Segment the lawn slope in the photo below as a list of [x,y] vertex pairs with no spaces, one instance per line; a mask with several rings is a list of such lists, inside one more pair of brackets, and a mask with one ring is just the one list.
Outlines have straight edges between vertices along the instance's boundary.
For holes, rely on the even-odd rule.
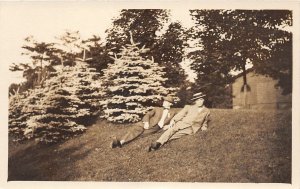
[[100,120],[90,127],[85,134],[73,138],[61,144],[48,146],[36,144],[33,140],[20,144],[9,142],[9,161],[8,180],[41,180],[116,181],[163,181],[186,182],[238,182],[291,183],[291,111],[230,110],[212,109],[210,126],[207,131],[198,133],[192,136],[188,136],[168,143],[159,150],[154,152],[147,152],[147,148],[151,142],[156,140],[161,133],[141,138],[120,149],[110,149],[109,145],[113,136],[121,136],[131,125],[115,125]]

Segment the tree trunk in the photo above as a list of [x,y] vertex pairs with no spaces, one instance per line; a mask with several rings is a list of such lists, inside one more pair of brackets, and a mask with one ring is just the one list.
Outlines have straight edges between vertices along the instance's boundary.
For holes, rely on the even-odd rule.
[[47,54],[44,52],[41,59],[40,64],[41,64],[40,77],[38,80],[39,83],[42,88],[43,86],[43,62],[44,56]]
[[247,75],[246,68],[246,64],[244,64],[242,70],[243,68],[243,85],[242,90],[244,94],[243,97],[243,105],[245,109],[246,109],[250,108],[248,106],[248,101],[247,97],[248,99],[248,93],[247,95],[248,91]]
[[83,63],[85,61],[86,57],[86,51],[87,50],[83,49]]
[[246,110],[248,108],[247,99],[247,87],[245,84],[243,87],[244,92],[243,99],[243,105]]
[[38,74],[37,81],[37,85],[43,85],[41,84],[42,78],[43,64],[43,56],[40,60],[40,70]]

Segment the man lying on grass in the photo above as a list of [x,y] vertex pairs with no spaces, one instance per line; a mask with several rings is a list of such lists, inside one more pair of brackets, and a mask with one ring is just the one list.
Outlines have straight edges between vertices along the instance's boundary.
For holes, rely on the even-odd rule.
[[195,134],[199,129],[204,130],[202,131],[207,130],[207,126],[209,118],[210,112],[210,110],[204,106],[204,98],[203,98],[205,95],[201,93],[198,93],[193,95],[192,101],[195,101],[194,105],[187,105],[176,115],[174,117],[171,121],[169,127],[161,136],[156,142],[151,144],[148,151],[150,152],[151,151],[156,150],[168,141],[171,140],[181,138],[182,136]]
[[168,95],[168,96],[163,98],[163,107],[156,107],[151,111],[149,112],[143,117],[142,122],[140,122],[136,125],[131,128],[120,140],[116,138],[112,141],[111,146],[111,148],[122,147],[123,145],[132,141],[142,134],[147,135],[155,133],[159,131],[165,125],[169,124],[171,119],[173,118],[176,113],[175,109],[170,109],[171,105],[173,104],[174,100],[172,96]]

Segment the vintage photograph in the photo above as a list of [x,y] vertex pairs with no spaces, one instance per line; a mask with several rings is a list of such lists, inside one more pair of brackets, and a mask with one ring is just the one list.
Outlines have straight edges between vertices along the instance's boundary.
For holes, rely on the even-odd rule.
[[1,44],[6,51],[0,56],[9,69],[7,133],[8,137],[7,182],[22,181],[82,181],[105,182],[162,182],[205,183],[273,183],[292,184],[292,142],[293,52],[294,10],[285,8],[278,9],[262,8],[203,8],[199,6],[187,8],[176,7],[164,8],[118,8],[102,2],[95,3],[29,2],[1,2],[0,6]]

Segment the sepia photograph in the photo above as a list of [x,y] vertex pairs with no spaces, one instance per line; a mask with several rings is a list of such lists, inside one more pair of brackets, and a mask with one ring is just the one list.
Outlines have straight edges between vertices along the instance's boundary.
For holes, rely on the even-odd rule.
[[4,2],[0,3],[0,24],[1,70],[6,70],[2,78],[1,88],[5,93],[3,99],[7,123],[2,123],[4,140],[5,182],[7,186],[25,181],[76,181],[94,183],[181,183],[185,184],[200,183],[258,184],[262,183],[277,184],[281,186],[299,188],[295,175],[299,168],[295,153],[299,149],[294,140],[299,140],[296,115],[299,88],[295,88],[299,72],[295,59],[298,54],[295,48],[299,33],[299,2],[276,3],[272,6],[250,6],[246,4],[234,6],[208,6],[202,1],[183,6],[183,1],[172,5],[137,1],[138,6],[133,2],[112,1],[78,2],[22,1]]

